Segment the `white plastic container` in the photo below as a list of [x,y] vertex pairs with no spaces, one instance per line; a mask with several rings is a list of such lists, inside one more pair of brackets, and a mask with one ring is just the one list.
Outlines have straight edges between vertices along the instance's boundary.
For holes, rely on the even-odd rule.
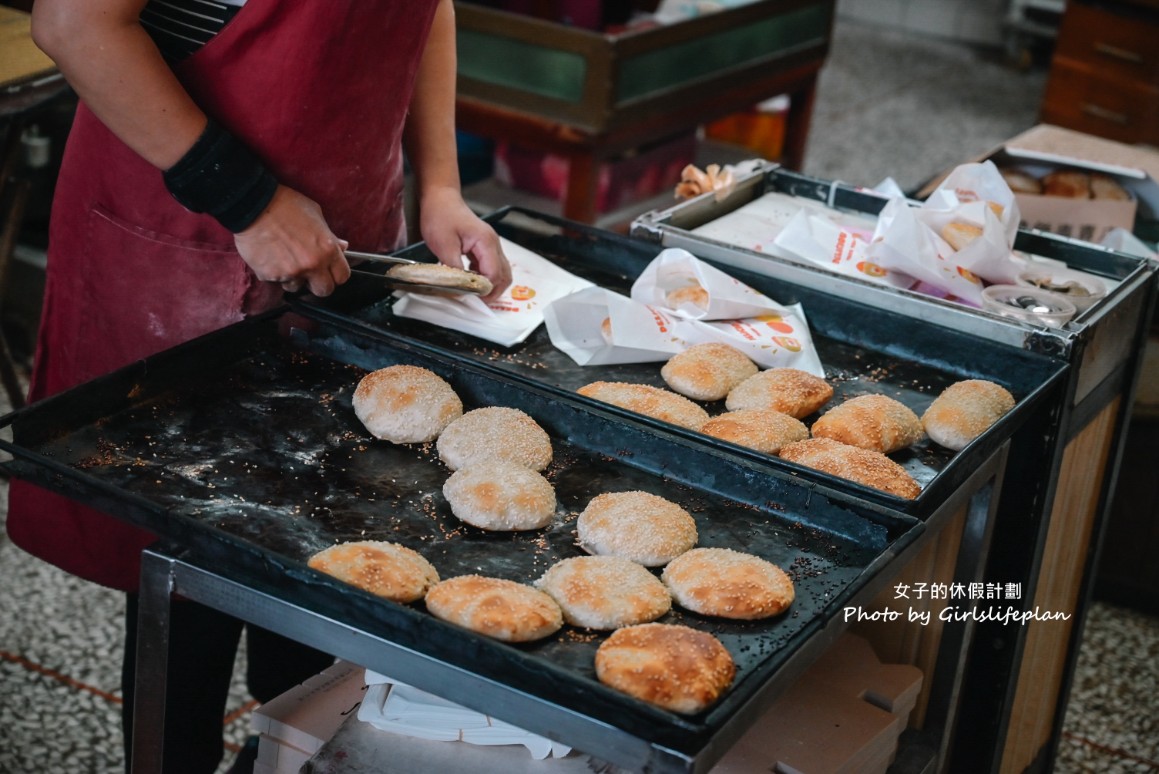
[[1074,317],[1078,310],[1075,305],[1062,296],[1035,288],[1019,285],[991,285],[982,291],[983,309],[1005,316],[1040,325],[1057,328],[1061,327]]

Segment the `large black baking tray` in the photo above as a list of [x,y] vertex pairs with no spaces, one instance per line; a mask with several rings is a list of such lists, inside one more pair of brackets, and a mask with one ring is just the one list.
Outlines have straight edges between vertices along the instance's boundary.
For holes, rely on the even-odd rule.
[[[329,617],[619,729],[695,761],[698,755],[720,755],[718,732],[755,708],[788,659],[821,649],[821,631],[854,600],[862,601],[889,562],[924,533],[925,524],[909,515],[830,499],[786,478],[770,476],[747,460],[677,436],[665,436],[573,400],[481,370],[462,368],[413,347],[279,312],[225,329],[10,414],[0,424],[11,428],[9,472],[94,505],[196,552],[223,577],[260,575],[284,597]],[[738,664],[738,678],[722,700],[699,716],[677,716],[605,688],[594,677],[593,656],[603,636],[569,628],[539,643],[515,648],[438,621],[417,606],[394,605],[310,570],[304,563],[313,552],[339,541],[374,539],[397,541],[423,553],[445,578],[474,571],[531,583],[557,560],[582,553],[575,544],[574,518],[595,493],[635,489],[650,491],[680,503],[697,519],[701,545],[736,547],[762,556],[785,568],[795,580],[797,596],[788,614],[762,622],[724,622],[674,610],[662,620],[711,631],[726,645]],[[352,389],[367,370],[400,363],[426,366],[448,379],[467,406],[504,405],[525,410],[552,436],[556,457],[547,472],[561,503],[552,527],[525,533],[488,533],[456,521],[440,492],[448,473],[430,444],[401,446],[375,440],[364,429],[351,408]],[[438,672],[401,676],[416,685],[472,707],[477,700]],[[566,742],[568,727],[543,728],[537,717],[504,717],[503,708],[474,707]]]
[[[1018,401],[1015,409],[968,447],[957,454],[928,441],[892,455],[922,487],[921,495],[911,501],[611,406],[607,410],[661,432],[672,433],[725,453],[808,480],[831,492],[846,493],[924,517],[936,511],[1050,393],[1062,385],[1066,364],[1049,356],[931,324],[920,324],[905,316],[811,288],[727,266],[721,269],[783,304],[802,303],[827,377],[836,390],[830,406],[864,393],[882,393],[898,399],[920,414],[947,385],[965,378],[989,379],[1007,387]],[[662,363],[580,366],[553,346],[543,325],[523,343],[507,349],[456,331],[398,317],[392,313],[393,297],[361,281],[326,303],[304,298],[298,305],[304,313],[395,339],[401,337],[431,352],[573,395],[577,388],[597,380],[636,382],[666,387],[659,374]],[[506,208],[488,218],[504,237],[601,286],[627,294],[632,283],[662,247],[520,208]],[[400,253],[408,257],[431,260],[421,243]],[[723,401],[706,406],[712,415],[724,411]],[[590,405],[607,405],[577,395]]]

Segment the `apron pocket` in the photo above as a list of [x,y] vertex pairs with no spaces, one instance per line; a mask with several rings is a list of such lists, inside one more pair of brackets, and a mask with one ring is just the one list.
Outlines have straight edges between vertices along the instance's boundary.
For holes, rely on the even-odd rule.
[[243,306],[253,276],[233,247],[183,239],[130,224],[99,205],[90,210],[85,254],[69,284],[74,288],[71,313],[75,316],[77,341],[78,366],[95,376],[243,319]]

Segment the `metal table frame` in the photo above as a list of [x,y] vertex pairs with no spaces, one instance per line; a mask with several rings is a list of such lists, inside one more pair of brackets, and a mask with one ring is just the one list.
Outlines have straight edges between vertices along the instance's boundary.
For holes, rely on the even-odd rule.
[[[613,726],[367,632],[323,612],[300,605],[265,584],[257,573],[227,578],[187,551],[159,544],[143,553],[137,640],[138,651],[133,744],[133,772],[159,772],[163,758],[166,679],[169,662],[169,607],[174,596],[192,600],[370,669],[387,674],[406,674],[408,683],[453,700],[628,768],[653,772],[706,772],[809,664],[848,627],[840,614],[832,617],[727,724],[705,749],[693,757],[656,745]],[[966,509],[964,532],[955,565],[955,582],[980,581],[988,553],[1009,446],[1004,444],[928,519],[924,532],[896,555],[889,567],[900,568],[941,531],[962,508]],[[920,736],[924,747],[937,748],[936,758],[944,755],[950,742],[945,730],[953,728],[957,702],[974,625],[968,622],[948,622],[944,629],[931,694],[926,726]],[[890,572],[880,572],[846,604],[865,603],[891,582]],[[923,760],[914,771],[928,770],[936,761]],[[448,683],[456,685],[453,693],[443,690]]]

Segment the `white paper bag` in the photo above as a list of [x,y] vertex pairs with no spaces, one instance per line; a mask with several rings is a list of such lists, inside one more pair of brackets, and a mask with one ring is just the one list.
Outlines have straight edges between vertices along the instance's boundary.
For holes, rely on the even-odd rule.
[[398,293],[392,312],[401,317],[420,320],[473,335],[504,346],[511,346],[525,340],[543,321],[543,309],[555,300],[593,284],[566,271],[531,251],[505,239],[500,239],[502,248],[511,266],[513,282],[499,298],[487,304],[474,295],[441,296],[403,291]]
[[923,209],[938,210],[960,206],[966,208],[972,204],[986,205],[991,202],[1001,208],[1001,214],[994,213],[993,208],[985,207],[1000,220],[1004,240],[1009,244],[1013,244],[1020,222],[1020,213],[1016,198],[995,164],[991,161],[958,165],[924,203]]
[[1129,231],[1121,227],[1116,227],[1107,232],[1100,244],[1109,249],[1135,256],[1159,261],[1159,254],[1143,241],[1136,237]]
[[756,316],[769,312],[781,313],[782,309],[779,304],[722,271],[702,261],[683,249],[670,248],[661,252],[645,269],[632,285],[630,298],[641,303],[670,310],[677,316],[693,319],[716,320],[737,319]]
[[1020,219],[1017,200],[994,163],[987,161],[982,163],[963,164],[957,167],[919,209],[918,216],[939,238],[944,227],[953,222],[966,223],[983,228],[982,235],[956,252],[948,247],[953,255],[948,257],[966,270],[990,283],[1010,283],[1015,281],[1019,268],[1010,258]]
[[678,323],[678,331],[689,344],[715,342],[728,344],[741,351],[762,368],[791,367],[825,378],[824,369],[811,338],[811,334],[802,307],[797,304],[784,307],[785,313],[764,315],[760,317],[726,321],[683,320]]
[[866,242],[873,231],[877,219],[834,209],[819,201],[777,192],[768,192],[736,209],[693,229],[692,233],[705,239],[791,260],[802,261],[809,260],[784,249],[777,242],[777,238],[794,218],[803,213],[829,221],[864,236]]
[[946,258],[952,252],[918,216],[917,211],[902,199],[892,199],[880,213],[878,230],[867,251],[868,258],[877,265],[892,271],[912,277],[920,283],[913,289],[953,300],[958,300],[980,307],[983,285],[979,277],[963,269],[957,262]]
[[687,343],[675,332],[678,318],[666,311],[630,299],[612,291],[597,287],[590,287],[555,301],[545,311],[545,323],[553,344],[580,365],[597,365],[665,361],[686,347]]
[[[667,304],[673,315],[684,318],[676,321],[675,335],[687,344],[715,341],[729,344],[739,349],[762,367],[795,367],[823,377],[824,372],[812,340],[804,312],[800,305],[784,306],[683,249],[665,249],[645,268],[632,287],[632,299],[662,307]],[[704,292],[701,304],[681,302],[673,306],[673,291],[689,287],[701,288]]]
[[[553,344],[581,365],[666,361],[694,343],[717,342],[733,345],[762,367],[795,367],[823,377],[824,372],[811,337],[804,311],[800,305],[783,306],[683,250],[664,250],[642,273],[632,288],[632,299],[595,286],[556,301],[545,312],[546,325]],[[647,303],[649,298],[668,298],[668,288],[683,287],[691,276],[706,293],[704,308],[688,303],[684,309],[665,308],[660,304]],[[748,314],[738,318],[716,319],[717,310]]]
[[868,256],[867,249],[873,236],[873,230],[867,231],[840,225],[832,220],[802,209],[776,238],[775,244],[778,249],[801,260],[822,266],[835,272],[894,287],[909,288],[915,283],[914,277],[881,267]]

